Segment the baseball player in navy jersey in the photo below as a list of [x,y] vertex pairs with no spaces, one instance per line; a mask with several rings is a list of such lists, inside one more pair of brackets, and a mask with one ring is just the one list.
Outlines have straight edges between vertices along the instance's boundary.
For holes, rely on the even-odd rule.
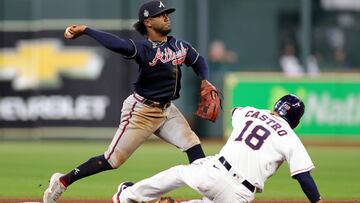
[[205,157],[198,137],[191,129],[188,123],[172,101],[179,98],[181,71],[180,67],[184,65],[191,66],[203,83],[208,83],[208,67],[203,57],[188,43],[168,35],[172,29],[169,14],[176,10],[172,8],[167,8],[162,1],[151,1],[142,5],[139,11],[139,20],[133,27],[148,38],[142,41],[134,41],[130,39],[124,39],[109,33],[90,28],[85,25],[72,25],[65,30],[64,37],[68,39],[74,39],[82,35],[86,35],[92,38],[107,48],[137,62],[139,66],[139,75],[137,80],[134,84],[134,91],[123,103],[121,118],[118,130],[115,134],[111,143],[104,154],[92,158],[66,174],[56,173],[51,176],[49,186],[44,193],[43,199],[45,203],[51,203],[56,202],[64,191],[74,182],[80,179],[100,172],[117,168],[123,164],[139,146],[144,143],[153,133],[167,142],[186,152],[190,163],[197,159]]
[[127,182],[120,184],[118,191],[113,197],[113,203],[124,203],[150,201],[158,198],[163,194],[186,184],[206,197],[201,200],[193,200],[185,202],[198,203],[208,202],[221,203],[245,203],[253,201],[256,192],[263,192],[265,181],[274,174],[283,162],[287,161],[290,171],[291,176],[299,182],[303,191],[312,203],[322,203],[317,187],[310,173],[314,165],[305,148],[298,137],[293,130],[299,123],[305,108],[304,104],[296,95],[286,95],[277,101],[272,111],[258,109],[253,107],[235,108],[232,115],[232,122],[233,130],[225,145],[217,155],[196,160],[189,165],[181,165],[173,167],[154,176],[134,184]]

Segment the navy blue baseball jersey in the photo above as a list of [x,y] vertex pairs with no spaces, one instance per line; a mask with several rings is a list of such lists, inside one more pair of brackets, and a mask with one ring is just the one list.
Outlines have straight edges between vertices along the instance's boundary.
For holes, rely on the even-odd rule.
[[206,62],[192,46],[188,43],[168,35],[166,42],[153,42],[147,39],[140,41],[134,41],[130,39],[123,39],[113,34],[88,28],[86,28],[85,33],[95,39],[105,47],[111,50],[121,54],[130,59],[134,59],[139,64],[139,75],[137,80],[134,85],[134,91],[145,98],[155,101],[162,102],[167,102],[178,98],[181,86],[180,82],[181,78],[181,71],[180,67],[184,64],[188,66],[192,66],[197,75],[202,79],[208,79],[208,68]]
[[135,84],[135,92],[147,98],[157,101],[167,101],[175,99],[179,97],[179,91],[181,87],[180,81],[181,77],[181,71],[180,66],[184,64],[190,66],[196,62],[200,54],[189,44],[170,36],[167,40],[167,42],[161,43],[153,42],[146,40],[139,42],[135,42],[136,52],[133,57],[139,65],[140,73],[137,81]]

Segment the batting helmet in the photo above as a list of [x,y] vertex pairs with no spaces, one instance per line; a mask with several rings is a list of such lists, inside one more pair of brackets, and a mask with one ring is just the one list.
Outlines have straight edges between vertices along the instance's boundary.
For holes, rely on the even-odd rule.
[[275,103],[273,111],[278,113],[281,117],[287,121],[292,129],[296,128],[299,123],[301,118],[303,115],[305,110],[305,106],[302,100],[298,97],[295,95],[290,94],[286,95],[281,98]]

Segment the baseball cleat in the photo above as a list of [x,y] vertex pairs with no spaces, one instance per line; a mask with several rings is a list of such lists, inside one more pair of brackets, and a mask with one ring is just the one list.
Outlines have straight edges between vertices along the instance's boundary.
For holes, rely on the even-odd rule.
[[113,203],[120,203],[120,195],[122,191],[126,189],[126,188],[131,186],[135,184],[131,182],[125,182],[121,183],[118,187],[117,192],[113,195],[112,200]]
[[60,197],[62,193],[66,190],[66,187],[65,187],[61,184],[59,180],[59,179],[64,175],[60,173],[56,173],[51,176],[49,186],[45,191],[43,197],[43,203],[56,203],[56,202]]

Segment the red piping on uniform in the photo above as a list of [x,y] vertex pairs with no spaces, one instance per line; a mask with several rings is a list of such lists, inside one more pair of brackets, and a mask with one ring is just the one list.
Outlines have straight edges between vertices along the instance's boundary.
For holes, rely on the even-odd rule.
[[111,151],[106,159],[107,160],[109,160],[115,149],[120,139],[125,131],[125,130],[127,126],[130,122],[129,120],[130,120],[132,116],[132,112],[134,112],[135,105],[138,103],[136,101],[133,105],[129,114],[130,115],[129,118],[128,118],[124,121],[128,121],[127,122],[123,128],[118,138],[113,147]]
[[141,103],[144,103],[145,98],[143,98],[141,99],[136,96],[136,93],[133,93],[133,97],[138,101]]

